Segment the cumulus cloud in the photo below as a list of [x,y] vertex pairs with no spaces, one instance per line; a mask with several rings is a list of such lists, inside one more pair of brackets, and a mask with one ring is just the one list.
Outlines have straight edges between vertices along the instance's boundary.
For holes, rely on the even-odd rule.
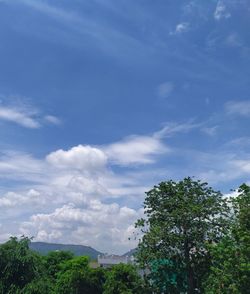
[[174,84],[171,82],[165,82],[161,84],[157,87],[157,93],[158,97],[164,99],[169,97],[173,91],[174,89]]
[[90,172],[94,172],[100,170],[104,168],[107,162],[107,157],[103,151],[97,148],[89,146],[78,145],[78,146],[72,148],[66,151],[62,150],[58,150],[49,154],[46,158],[49,163],[58,168],[62,168],[66,169],[68,168],[77,169]]
[[[24,234],[30,236],[35,236],[36,240],[52,242],[72,243],[89,245],[103,251],[122,253],[136,246],[136,241],[129,242],[128,238],[133,236],[135,221],[142,216],[143,210],[137,207],[143,203],[144,192],[149,190],[154,184],[167,178],[177,179],[190,174],[213,183],[224,182],[239,178],[250,173],[249,162],[243,157],[237,157],[229,152],[222,152],[218,154],[200,153],[196,150],[188,151],[184,148],[172,149],[165,145],[164,140],[176,134],[191,131],[204,126],[190,121],[182,124],[167,124],[161,130],[150,135],[140,136],[132,136],[105,146],[97,146],[79,145],[66,150],[57,150],[40,159],[26,154],[10,152],[0,156],[0,162],[1,180],[12,183],[15,189],[9,190],[7,184],[6,191],[0,191],[0,215],[1,223],[5,224],[11,234],[16,235]],[[169,161],[167,165],[161,168],[151,166],[163,153],[172,155],[174,159],[184,160],[183,169],[178,171]],[[4,230],[0,239],[6,235]],[[190,160],[190,166],[186,163]]]
[[227,9],[227,8],[224,2],[225,1],[219,0],[216,6],[216,8],[214,12],[214,16],[215,20],[227,19],[231,17],[230,11],[229,13]]
[[250,116],[250,101],[246,100],[241,100],[243,101],[230,101],[225,104],[225,107],[226,113],[230,115],[231,114],[245,116]]
[[137,219],[142,216],[143,212],[141,209],[136,211],[136,210],[123,206],[122,207],[115,203],[109,204],[105,204],[96,200],[90,200],[87,207],[83,208],[79,208],[72,204],[68,204],[56,209],[52,212],[47,214],[37,214],[30,217],[30,220],[22,225],[21,231],[26,234],[35,236],[35,240],[40,240],[51,242],[61,242],[65,240],[62,236],[67,236],[73,243],[88,245],[103,251],[123,253],[132,246],[136,246],[136,243],[131,244],[128,239],[128,238],[133,236],[134,224]]
[[[150,188],[145,186],[145,175],[139,172],[130,174],[123,166],[143,165],[155,162],[157,156],[169,151],[163,142],[162,137],[153,135],[132,136],[105,146],[97,146],[79,145],[66,150],[61,149],[50,153],[43,158],[38,159],[29,154],[14,152],[4,152],[0,157],[0,163],[1,179],[11,182],[16,187],[14,191],[9,190],[0,192],[0,219],[5,221],[14,217],[18,220],[18,225],[8,221],[8,230],[15,235],[24,234],[30,236],[35,236],[36,240],[87,244],[105,251],[110,251],[122,253],[134,247],[136,243],[130,242],[127,238],[132,237],[134,229],[133,225],[137,218],[141,216],[142,210],[128,207],[140,199],[143,201],[144,192]],[[114,165],[119,165],[121,170],[119,173],[115,172]],[[146,183],[152,185],[152,173]]]
[[30,189],[27,193],[19,194],[21,193],[12,192],[8,192],[0,198],[0,208],[7,208],[25,205],[30,204],[41,204],[40,193],[37,191],[33,189]]

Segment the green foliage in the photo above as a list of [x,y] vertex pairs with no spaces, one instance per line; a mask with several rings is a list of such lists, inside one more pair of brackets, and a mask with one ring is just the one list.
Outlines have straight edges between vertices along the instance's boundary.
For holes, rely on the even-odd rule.
[[44,277],[42,278],[33,280],[23,288],[20,292],[20,294],[47,294],[52,293],[53,289],[53,285],[50,280]]
[[204,284],[205,288],[207,294],[213,294],[211,293],[220,294],[229,293],[236,294],[240,293],[245,294],[250,293],[250,187],[244,184],[238,189],[239,195],[231,201],[234,210],[232,226],[231,227],[231,233],[218,244],[212,244],[210,249],[212,260],[212,264],[210,270],[210,274]]
[[104,281],[104,273],[100,270],[90,269],[88,265],[89,261],[87,257],[76,257],[72,259],[65,262],[61,265],[61,269],[57,275],[57,279],[55,289],[55,293],[66,294],[76,294],[80,293],[93,294],[97,294],[102,293],[102,284]]
[[150,262],[150,268],[151,272],[150,277],[154,285],[154,289],[156,293],[170,293],[172,294],[185,293],[187,289],[187,280],[186,273],[185,269],[181,268],[179,263],[173,260],[163,259],[158,259]]
[[142,293],[142,281],[138,274],[137,273],[136,268],[131,265],[123,264],[119,264],[114,266],[113,266],[111,270],[107,273],[107,277],[106,281],[104,285],[104,294],[114,294],[112,293],[121,294],[135,294]]
[[4,294],[9,293],[15,293],[23,288],[34,279],[40,276],[42,270],[42,266],[41,257],[37,254],[29,249],[29,244],[30,240],[26,237],[22,237],[19,241],[16,237],[12,237],[9,241],[4,244],[0,245],[0,276],[1,284],[0,288]]
[[50,251],[47,256],[44,257],[44,262],[47,273],[48,276],[53,279],[56,279],[56,275],[61,268],[61,264],[65,262],[66,261],[73,259],[74,256],[73,253],[72,253],[68,251]]
[[[186,178],[179,182],[169,181],[160,183],[147,193],[144,204],[146,218],[138,220],[136,226],[141,229],[144,235],[139,245],[137,257],[142,267],[151,269],[152,262],[159,262],[167,259],[175,264],[175,268],[173,273],[171,273],[171,267],[166,264],[167,272],[157,278],[151,274],[151,282],[158,294],[165,289],[166,293],[179,293],[187,288],[188,293],[195,293],[195,289],[201,290],[202,286],[202,281],[207,271],[210,261],[207,245],[211,243],[217,243],[227,231],[228,227],[228,222],[227,217],[228,211],[228,207],[220,192],[215,191],[205,183],[199,181],[195,181],[190,178]],[[175,283],[171,282],[171,277],[174,273],[176,276]],[[186,280],[186,286],[182,283]]]

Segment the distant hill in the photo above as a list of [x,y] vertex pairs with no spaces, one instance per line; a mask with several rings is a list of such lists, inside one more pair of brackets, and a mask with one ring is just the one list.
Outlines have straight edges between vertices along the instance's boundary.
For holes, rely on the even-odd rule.
[[135,249],[132,249],[126,253],[122,255],[125,256],[129,256],[129,257],[133,256],[136,252],[137,248],[133,248]]
[[43,255],[46,255],[48,252],[60,250],[61,251],[69,251],[73,253],[77,256],[82,256],[80,255],[88,256],[92,259],[97,259],[97,256],[102,253],[96,250],[91,247],[82,245],[59,244],[52,243],[38,242],[37,242],[31,242],[29,247],[33,250],[38,252]]

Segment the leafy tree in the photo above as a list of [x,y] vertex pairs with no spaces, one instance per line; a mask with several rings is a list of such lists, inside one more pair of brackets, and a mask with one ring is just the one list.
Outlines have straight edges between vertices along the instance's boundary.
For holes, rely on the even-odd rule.
[[107,273],[107,277],[106,281],[104,285],[104,294],[114,294],[112,293],[121,294],[135,294],[142,293],[142,281],[138,274],[137,275],[136,268],[131,265],[123,264],[119,264],[114,266],[113,266],[111,270]]
[[76,257],[63,263],[60,270],[57,275],[57,279],[55,289],[55,293],[66,294],[76,294],[80,293],[93,294],[97,294],[102,293],[102,284],[104,281],[104,273],[101,269],[99,270],[90,269],[88,265],[89,259],[84,256],[80,257]]
[[[20,294],[48,294],[53,293],[53,285],[49,279],[44,276],[45,277],[43,277],[36,279],[33,280],[28,284],[21,290],[20,289]],[[17,293],[19,294],[19,292]],[[15,294],[17,294],[16,292]]]
[[[146,218],[138,220],[136,225],[144,234],[139,244],[137,257],[142,267],[151,269],[151,282],[156,293],[182,293],[180,292],[195,293],[201,291],[202,285],[202,280],[206,274],[210,259],[209,253],[207,245],[210,243],[217,243],[228,229],[228,222],[227,218],[228,210],[227,202],[222,197],[221,193],[213,190],[208,184],[200,181],[195,181],[189,177],[178,182],[170,181],[162,182],[147,193],[144,204]],[[154,271],[154,264],[159,264]],[[164,261],[162,265],[160,263]]]
[[236,294],[240,293],[245,294],[250,293],[250,187],[244,184],[238,189],[239,195],[235,198],[232,201],[234,216],[231,229],[231,233],[227,236],[218,244],[211,244],[211,250],[212,262],[210,270],[211,270],[210,274],[205,283],[206,294],[210,294],[214,293],[219,294],[229,293]]
[[56,279],[56,275],[59,271],[61,268],[61,264],[65,262],[66,261],[73,259],[74,255],[72,252],[66,251],[50,251],[44,258],[44,262],[47,273],[48,276],[52,279]]
[[15,237],[11,237],[10,240],[0,246],[0,278],[1,284],[0,288],[3,294],[10,293],[16,293],[18,290],[23,288],[34,279],[40,277],[41,273],[42,273],[41,258],[39,255],[29,249],[29,245],[30,239],[23,237],[19,240]]

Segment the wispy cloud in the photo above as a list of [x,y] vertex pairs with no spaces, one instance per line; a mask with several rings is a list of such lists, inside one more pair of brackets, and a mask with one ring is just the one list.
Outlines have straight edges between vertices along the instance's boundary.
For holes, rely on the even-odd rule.
[[23,109],[21,109],[10,107],[6,107],[0,106],[0,119],[3,120],[16,123],[17,124],[27,128],[31,128],[33,129],[41,127],[41,125],[36,118],[35,118],[33,113],[30,113],[30,112]]
[[226,6],[224,2],[225,1],[219,0],[216,6],[216,8],[214,12],[214,16],[215,20],[227,19],[231,17],[231,15],[229,11],[228,11]]
[[164,99],[169,97],[173,91],[174,89],[174,84],[172,82],[168,81],[168,82],[161,83],[157,88],[157,94],[159,98]]
[[250,101],[246,100],[242,100],[244,101],[230,101],[225,104],[225,109],[227,114],[232,114],[244,116],[250,116]]
[[31,0],[17,0],[21,3],[31,8],[56,18],[66,21],[75,21],[73,22],[79,21],[81,20],[76,13],[67,11],[58,7],[53,6],[49,4],[44,1],[36,0],[37,1]]
[[104,150],[112,162],[123,165],[140,164],[147,164],[155,162],[155,157],[160,154],[166,153],[169,149],[163,144],[160,139],[152,136],[131,136],[119,142],[114,143],[105,147]]
[[43,115],[42,111],[32,105],[28,99],[24,97],[14,96],[8,96],[0,95],[0,120],[8,122],[14,123],[20,126],[31,129],[37,129],[42,127],[45,123],[48,124],[60,125],[61,123],[60,119],[55,116],[51,115]]
[[243,46],[243,43],[238,34],[234,32],[234,33],[229,34],[229,35],[226,39],[226,44],[232,47],[239,47]]
[[211,127],[205,127],[201,129],[201,131],[210,136],[215,136],[217,134],[218,126],[215,126]]
[[51,115],[47,115],[44,117],[45,121],[47,121],[49,123],[56,125],[60,125],[62,123],[60,119],[58,117]]
[[164,126],[161,130],[154,133],[154,137],[159,139],[163,139],[163,138],[172,136],[177,133],[186,133],[194,129],[198,128],[202,126],[202,123],[194,123],[193,120],[190,120],[185,123],[179,123],[181,124],[173,123],[169,123]]
[[[137,39],[131,35],[124,32],[123,31],[108,25],[107,22],[91,18],[88,14],[79,14],[74,10],[68,10],[64,9],[57,5],[52,4],[48,1],[32,0],[22,0],[14,2],[26,6],[33,10],[43,14],[46,16],[59,22],[64,26],[63,33],[68,41],[68,39],[72,40],[72,33],[76,35],[80,36],[80,38],[85,37],[89,38],[89,42],[96,46],[101,50],[110,55],[114,57],[121,54],[124,48],[130,48],[136,50],[141,53],[143,48],[145,49],[144,45]],[[79,38],[74,38],[74,42],[77,46],[82,46],[84,42],[81,41],[81,45],[78,42]],[[64,30],[66,26],[67,30]],[[127,49],[126,54],[127,56]]]

